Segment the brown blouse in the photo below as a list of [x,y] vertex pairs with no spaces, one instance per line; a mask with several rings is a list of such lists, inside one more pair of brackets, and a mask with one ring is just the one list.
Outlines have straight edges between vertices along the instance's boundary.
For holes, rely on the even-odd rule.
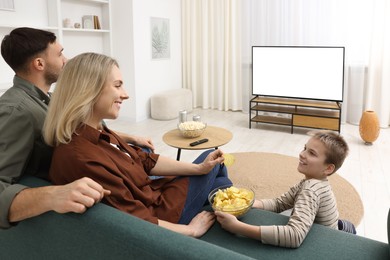
[[159,218],[176,224],[180,218],[186,199],[189,181],[188,177],[166,177],[154,180],[149,179],[149,173],[156,163],[160,155],[143,152],[140,148],[131,146],[126,143],[113,132],[106,128],[101,132],[85,124],[77,130],[69,144],[62,144],[55,148],[50,169],[49,177],[53,183],[63,185],[84,177],[89,177],[99,183],[106,189],[111,190],[111,194],[103,199],[103,202],[116,208],[150,222],[157,224]]

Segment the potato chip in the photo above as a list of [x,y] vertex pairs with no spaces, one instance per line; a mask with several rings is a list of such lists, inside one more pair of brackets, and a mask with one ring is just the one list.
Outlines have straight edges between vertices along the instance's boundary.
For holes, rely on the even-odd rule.
[[235,161],[235,157],[231,154],[226,154],[226,153],[223,155],[224,159],[224,163],[226,167],[227,165],[227,167],[233,165]]
[[219,189],[215,194],[213,203],[213,207],[219,210],[235,215],[240,215],[246,211],[246,207],[250,206],[254,198],[254,194],[252,191],[242,188],[238,188],[233,186],[225,189]]

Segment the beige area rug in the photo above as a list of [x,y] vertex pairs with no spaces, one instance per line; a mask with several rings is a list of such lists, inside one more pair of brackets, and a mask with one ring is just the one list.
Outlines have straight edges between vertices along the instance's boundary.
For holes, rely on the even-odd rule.
[[[304,176],[297,171],[298,158],[272,153],[248,152],[244,153],[231,153],[235,158],[234,164],[228,167],[229,176],[235,185],[251,188],[255,191],[256,197],[258,199],[274,198],[279,196],[286,192],[292,186],[299,182]],[[328,177],[337,200],[339,213],[341,219],[345,219],[350,221],[357,227],[364,213],[363,205],[359,195],[352,185],[336,173]]]

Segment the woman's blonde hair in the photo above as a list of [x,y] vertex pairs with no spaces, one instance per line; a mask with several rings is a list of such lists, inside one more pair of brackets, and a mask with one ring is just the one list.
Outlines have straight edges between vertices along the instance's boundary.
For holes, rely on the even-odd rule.
[[49,105],[48,112],[43,129],[43,134],[45,142],[51,146],[57,146],[62,143],[69,143],[73,134],[80,125],[90,119],[92,115],[94,106],[104,86],[108,76],[114,66],[119,66],[115,60],[105,55],[94,53],[83,53],[73,58],[67,62],[59,77]]

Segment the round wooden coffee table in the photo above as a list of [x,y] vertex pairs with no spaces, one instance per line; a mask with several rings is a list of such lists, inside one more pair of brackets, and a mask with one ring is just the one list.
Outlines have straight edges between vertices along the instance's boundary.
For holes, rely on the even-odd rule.
[[[163,141],[168,145],[174,147],[178,149],[177,156],[177,160],[180,160],[181,149],[190,150],[197,150],[214,148],[216,149],[221,146],[227,143],[232,139],[233,135],[229,130],[219,127],[212,126],[208,126],[205,130],[202,135],[196,138],[187,138],[183,137],[178,129],[174,129],[169,131],[163,135]],[[200,144],[196,146],[190,146],[190,143],[194,142],[198,140],[205,139],[205,138],[209,140],[204,143]]]

